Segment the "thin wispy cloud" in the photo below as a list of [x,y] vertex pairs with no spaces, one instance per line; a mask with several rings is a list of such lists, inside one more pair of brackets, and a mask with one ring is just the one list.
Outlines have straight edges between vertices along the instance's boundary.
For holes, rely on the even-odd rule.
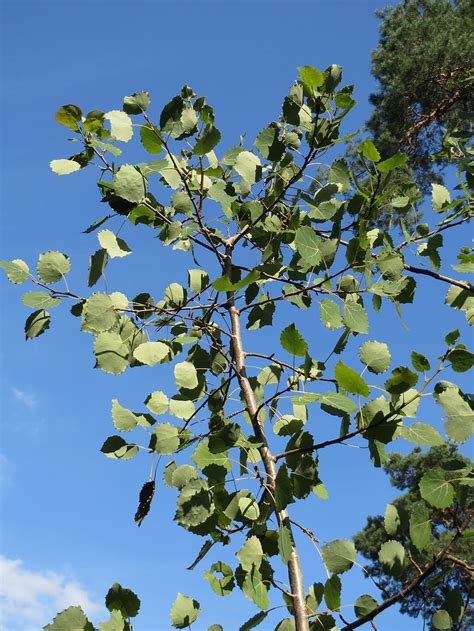
[[60,574],[48,571],[42,572],[34,572],[25,568],[22,561],[0,557],[0,631],[41,631],[42,627],[52,621],[56,613],[71,605],[80,605],[87,615],[92,618],[103,612],[103,606],[95,601],[81,584]]
[[16,400],[20,402],[30,410],[32,410],[36,407],[38,402],[37,398],[34,394],[18,388],[14,387],[12,389],[13,395]]

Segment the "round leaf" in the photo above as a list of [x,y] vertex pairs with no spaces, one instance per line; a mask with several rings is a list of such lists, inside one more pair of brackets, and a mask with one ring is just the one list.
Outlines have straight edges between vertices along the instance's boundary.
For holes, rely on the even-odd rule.
[[113,178],[114,190],[116,195],[131,202],[138,203],[144,199],[146,190],[145,187],[145,180],[143,176],[133,165],[125,164],[114,174]]
[[198,617],[200,610],[200,605],[197,601],[180,593],[178,593],[177,597],[171,608],[170,617],[172,626],[178,629],[188,628]]
[[50,162],[50,167],[53,172],[58,175],[66,175],[74,172],[81,169],[81,165],[74,160],[66,159],[55,159]]
[[48,284],[58,282],[64,275],[70,271],[70,264],[69,257],[58,251],[51,251],[40,254],[37,266],[37,273],[43,282]]
[[155,391],[149,395],[145,401],[145,404],[151,412],[158,415],[163,414],[167,411],[169,406],[169,402],[167,396],[163,392],[159,391]]
[[423,499],[433,507],[442,509],[447,508],[452,504],[454,497],[454,489],[448,480],[446,480],[444,470],[437,468],[426,472],[421,479],[419,483],[420,493]]
[[116,140],[124,142],[128,142],[133,136],[133,129],[131,120],[125,112],[118,110],[114,110],[105,114],[103,118],[110,122],[111,132],[111,136]]
[[363,617],[371,613],[378,605],[377,601],[373,597],[369,595],[365,594],[357,598],[354,605],[354,609],[356,617],[359,618]]
[[343,573],[351,568],[356,558],[356,552],[354,544],[348,540],[335,540],[321,547],[321,551],[324,563],[329,571],[335,574]]
[[129,365],[129,347],[123,341],[120,335],[115,332],[101,332],[96,336],[94,344],[94,352],[96,359],[96,367],[110,374],[119,374],[124,372]]
[[149,366],[153,366],[167,357],[171,349],[165,344],[161,342],[145,342],[136,347],[132,354],[138,361]]
[[360,346],[359,352],[359,356],[361,360],[367,367],[369,371],[378,374],[387,371],[390,366],[391,357],[387,344],[374,341],[369,341]]
[[46,292],[37,292],[31,291],[26,293],[22,297],[22,302],[27,306],[33,308],[51,308],[60,304],[61,300],[57,298]]
[[82,311],[83,325],[83,329],[92,332],[96,333],[108,331],[114,327],[117,323],[118,315],[114,308],[112,300],[107,294],[99,293],[92,294],[85,302]]
[[150,448],[156,452],[165,455],[173,454],[179,446],[179,433],[178,428],[168,423],[163,423],[156,426],[152,432],[150,443]]
[[391,540],[386,542],[381,546],[378,557],[380,562],[384,568],[391,576],[398,577],[402,573],[405,561],[405,551],[402,545],[397,541]]
[[283,348],[293,355],[300,356],[305,356],[308,350],[307,343],[297,329],[294,323],[283,330],[280,336],[280,342]]
[[197,372],[195,366],[189,362],[186,361],[176,364],[174,370],[174,374],[176,383],[179,388],[192,389],[196,388],[198,385],[198,381]]
[[24,282],[28,277],[29,273],[29,269],[27,264],[23,260],[19,259],[17,259],[10,261],[0,261],[0,268],[4,269],[10,282],[16,284],[20,284]]
[[127,244],[122,239],[118,237],[110,230],[101,230],[98,234],[98,239],[101,246],[111,258],[122,257],[128,256],[131,252],[131,251]]

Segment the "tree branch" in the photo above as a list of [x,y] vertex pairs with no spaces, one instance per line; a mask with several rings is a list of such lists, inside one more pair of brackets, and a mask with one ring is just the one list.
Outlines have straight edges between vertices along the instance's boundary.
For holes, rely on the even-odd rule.
[[459,527],[458,531],[444,549],[436,556],[434,560],[426,565],[421,574],[414,579],[411,583],[397,593],[383,601],[380,605],[368,614],[349,624],[343,627],[340,631],[351,631],[361,626],[366,623],[370,622],[379,614],[383,611],[404,598],[420,586],[421,583],[436,570],[447,557],[457,542],[471,523],[472,515],[472,511]]
[[407,270],[417,274],[426,275],[441,281],[454,285],[470,292],[474,292],[474,286],[467,282],[458,280],[442,275],[431,270],[426,269],[412,266],[407,264],[405,264],[403,268]]

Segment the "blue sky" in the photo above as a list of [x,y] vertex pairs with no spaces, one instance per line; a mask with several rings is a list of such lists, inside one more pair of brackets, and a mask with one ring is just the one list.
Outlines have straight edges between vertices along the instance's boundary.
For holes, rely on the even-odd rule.
[[[154,116],[185,82],[214,105],[226,148],[236,144],[243,131],[251,143],[257,132],[278,115],[281,101],[296,75],[296,67],[309,64],[322,69],[334,62],[343,65],[345,83],[355,83],[358,103],[349,120],[350,129],[361,127],[369,112],[368,94],[375,88],[370,73],[370,52],[377,42],[376,0],[213,2],[29,2],[4,0],[2,4],[2,259],[23,258],[34,268],[38,253],[51,249],[66,252],[72,259],[71,286],[84,288],[89,255],[96,249],[96,236],[80,232],[104,213],[97,196],[93,171],[58,179],[49,169],[49,161],[68,156],[67,131],[55,124],[54,113],[63,103],[77,103],[84,111],[120,109],[123,96],[143,89],[151,91]],[[29,310],[20,303],[21,290],[11,287],[2,277],[2,346],[0,478],[2,496],[1,565],[4,577],[4,631],[32,631],[49,622],[52,613],[78,599],[97,622],[105,592],[115,580],[135,590],[142,598],[142,612],[134,628],[138,631],[161,631],[169,628],[168,610],[178,590],[200,600],[202,612],[195,631],[218,621],[231,631],[256,611],[253,605],[236,592],[223,600],[213,595],[202,574],[217,557],[210,556],[192,572],[185,571],[202,542],[173,524],[174,492],[160,487],[150,515],[139,530],[133,522],[139,488],[148,477],[149,459],[141,457],[126,463],[111,462],[98,452],[105,437],[114,433],[110,418],[110,400],[117,397],[124,406],[137,409],[148,393],[171,384],[165,371],[133,370],[115,378],[93,369],[90,339],[79,332],[76,319],[57,313],[50,331],[33,342],[24,342],[23,323]],[[321,473],[332,498],[324,502],[313,497],[299,514],[323,541],[349,537],[364,525],[366,515],[383,512],[394,493],[382,471],[371,468],[365,451],[337,446],[321,455]],[[407,308],[403,326],[389,309],[374,321],[369,338],[389,342],[395,362],[406,364],[413,338],[418,351],[434,358],[443,350],[431,341],[462,324],[462,316],[442,306],[443,298],[428,278],[420,292],[418,306]],[[186,256],[161,249],[157,243],[129,230],[123,235],[135,251],[129,260],[114,262],[108,284],[130,295],[148,290],[157,296],[171,280],[185,281]],[[324,580],[323,569],[315,550],[303,539],[300,544],[307,580]],[[396,631],[422,629],[422,622],[401,617],[394,609],[380,617],[380,628]],[[348,605],[361,593],[375,593],[355,568],[342,596]],[[439,425],[440,410],[427,404],[424,419]],[[135,148],[127,159],[145,159]],[[448,246],[455,253],[455,238]]]

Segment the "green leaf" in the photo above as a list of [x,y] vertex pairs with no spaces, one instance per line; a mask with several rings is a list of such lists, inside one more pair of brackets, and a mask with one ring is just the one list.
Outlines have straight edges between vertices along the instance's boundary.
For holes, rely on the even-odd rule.
[[237,291],[253,283],[261,277],[257,270],[252,270],[250,273],[240,280],[236,282],[234,282],[226,276],[223,276],[217,279],[212,283],[212,287],[218,291]]
[[441,212],[445,204],[450,204],[451,198],[449,191],[443,186],[439,184],[432,184],[432,203],[433,209],[437,212]]
[[111,292],[113,293],[109,294],[110,298],[111,299],[115,309],[119,309],[122,310],[127,309],[129,302],[128,298],[121,292]]
[[147,110],[150,104],[150,97],[149,93],[145,91],[140,91],[142,92],[134,93],[130,96],[125,96],[123,103],[123,109],[127,114],[134,115],[141,114],[142,112]]
[[408,160],[408,155],[400,152],[377,164],[377,170],[383,172],[387,172],[391,171],[400,166],[404,165]]
[[270,125],[259,133],[253,145],[256,147],[263,157],[273,162],[279,162],[283,155],[285,150],[285,145],[279,138],[279,128],[273,125]]
[[280,342],[283,348],[292,355],[299,356],[305,356],[308,351],[307,343],[297,329],[294,323],[285,328],[280,335]]
[[445,337],[445,343],[449,346],[450,346],[456,343],[460,336],[460,332],[457,328],[447,334]]
[[434,628],[442,630],[451,629],[453,625],[452,619],[447,611],[443,609],[438,609],[433,615],[432,620],[432,624]]
[[411,541],[416,548],[420,551],[424,550],[430,542],[432,537],[431,522],[428,509],[423,502],[418,502],[410,507],[409,530]]
[[294,434],[299,431],[300,431],[304,424],[304,421],[301,420],[290,415],[283,415],[276,421],[273,427],[273,432],[278,435],[282,436],[286,436]]
[[183,286],[177,283],[170,283],[165,290],[165,297],[168,303],[174,306],[180,306],[186,302],[187,293]]
[[44,310],[39,310],[30,314],[25,323],[24,331],[27,340],[37,337],[43,333],[49,328],[50,324],[50,316],[48,312]]
[[180,593],[178,593],[177,597],[172,606],[170,616],[172,626],[179,629],[183,629],[189,627],[197,618],[200,612],[200,606],[199,602],[191,598]]
[[58,175],[65,175],[70,174],[77,171],[81,169],[81,165],[77,161],[69,159],[57,159],[50,161],[50,167],[53,172]]
[[[181,489],[185,486],[192,480],[198,478],[198,473],[196,469],[190,465],[184,464],[177,467],[173,472],[171,476],[171,485],[176,488]],[[190,569],[189,567],[186,569]]]
[[114,110],[104,114],[104,119],[109,121],[111,129],[111,136],[118,141],[127,142],[133,137],[133,131],[132,122],[129,116],[125,112],[118,110]]
[[96,135],[99,138],[106,138],[108,134],[103,125],[104,119],[104,113],[99,110],[93,110],[88,112],[83,124],[84,129],[89,132]]
[[61,107],[56,113],[55,118],[58,123],[71,129],[75,131],[79,129],[78,123],[82,121],[82,113],[81,109],[77,106],[73,104],[69,104]]
[[464,600],[463,595],[459,587],[455,587],[455,588],[449,591],[446,596],[443,604],[443,608],[448,612],[454,622],[459,623],[463,620],[465,612]]
[[326,582],[324,588],[324,597],[327,605],[330,610],[335,611],[340,610],[341,600],[341,593],[342,585],[341,580],[337,574],[333,574]]
[[108,258],[107,251],[101,248],[94,253],[89,259],[89,265],[88,286],[90,287],[94,286],[104,273]]
[[396,368],[392,371],[392,375],[385,383],[386,390],[391,394],[402,394],[414,386],[418,381],[418,375],[406,367],[401,366]]
[[124,372],[129,365],[129,356],[130,350],[128,345],[124,343],[120,335],[115,332],[101,332],[96,336],[94,344],[94,352],[96,359],[96,367],[110,374],[120,374]]
[[421,497],[433,507],[442,509],[447,508],[452,504],[454,497],[454,488],[446,478],[443,470],[439,468],[435,468],[426,472],[420,480],[419,485]]
[[208,274],[204,270],[198,269],[188,269],[188,282],[190,290],[197,293],[203,291],[209,284],[209,278]]
[[429,424],[418,422],[408,427],[404,426],[399,427],[399,434],[407,441],[415,443],[418,445],[424,445],[432,447],[444,444],[444,440],[438,431]]
[[456,385],[446,381],[442,381],[437,383],[434,389],[434,397],[437,403],[441,405],[447,417],[445,427],[448,438],[459,443],[465,442],[472,434],[474,429],[474,413],[467,399],[463,397],[461,392]]
[[420,372],[425,372],[430,370],[430,364],[428,360],[425,356],[414,351],[411,351],[411,358],[412,364],[415,369]]
[[284,564],[287,565],[291,558],[293,552],[294,544],[292,535],[290,529],[284,525],[280,527],[278,535],[278,548],[280,556]]
[[257,569],[260,567],[263,557],[263,550],[259,539],[255,536],[251,536],[244,544],[236,554],[236,555],[239,560],[242,567],[245,571],[250,572],[253,567]]
[[263,580],[262,574],[254,567],[246,574],[242,587],[242,590],[245,595],[261,609],[265,610],[269,608],[268,589]]
[[357,618],[361,618],[371,613],[378,605],[377,601],[370,595],[364,594],[356,599],[354,606],[354,611]]
[[312,94],[316,88],[322,85],[324,80],[324,76],[323,73],[311,66],[308,65],[303,67],[298,67],[299,77],[306,89]]
[[140,136],[141,142],[146,151],[151,154],[160,154],[163,148],[161,143],[159,131],[155,126],[151,127],[148,125],[141,125],[140,128]]
[[275,481],[275,506],[278,511],[284,510],[287,505],[294,502],[293,495],[293,488],[291,480],[288,474],[288,470],[286,464],[282,464],[279,469]]
[[210,471],[212,472],[212,468],[216,467],[220,469],[225,469],[225,471],[230,472],[231,470],[231,464],[227,456],[227,452],[213,453],[209,450],[209,441],[203,440],[195,450],[192,456],[192,459],[195,463],[203,472]]
[[328,391],[317,397],[321,405],[321,408],[327,413],[338,416],[343,416],[350,415],[357,411],[358,407],[354,401],[341,393]]
[[316,496],[320,498],[321,499],[325,500],[329,498],[329,496],[328,492],[323,483],[318,483],[312,489]]
[[370,341],[363,344],[359,349],[359,358],[367,367],[370,372],[377,374],[379,374],[387,371],[390,366],[391,361],[391,357],[388,346],[384,343],[374,341]]
[[170,413],[178,418],[182,419],[187,420],[195,413],[195,407],[193,402],[178,395],[175,395],[170,399],[169,406]]
[[155,391],[149,395],[145,401],[145,404],[151,412],[158,415],[163,414],[167,412],[169,406],[169,402],[167,396],[163,392],[159,391]]
[[138,203],[144,199],[146,191],[145,180],[143,176],[133,165],[125,164],[114,174],[113,179],[114,190],[116,195],[131,202]]
[[356,552],[354,544],[348,540],[335,540],[321,547],[321,552],[323,561],[327,568],[331,573],[338,574],[345,572],[351,568],[356,558]]
[[168,423],[160,423],[153,430],[150,437],[150,448],[154,450],[157,453],[164,455],[169,455],[175,453],[179,446],[180,441],[178,428]]
[[400,519],[397,508],[391,504],[387,504],[384,519],[384,526],[387,534],[391,536],[395,535],[400,525]]
[[365,158],[372,162],[378,162],[381,157],[377,149],[371,140],[367,139],[361,143],[357,149],[358,153],[362,154]]
[[270,610],[265,611],[261,611],[256,614],[246,621],[239,629],[239,631],[250,631],[259,625],[267,616],[270,612]]
[[391,540],[382,544],[378,556],[378,558],[385,571],[395,578],[401,575],[403,571],[405,560],[405,551],[402,545],[397,541]]
[[115,258],[117,257],[121,258],[130,255],[131,251],[127,244],[122,239],[118,237],[110,230],[101,230],[98,234],[99,243],[111,258]]
[[63,275],[70,271],[70,262],[69,257],[58,251],[50,251],[40,254],[39,259],[38,258],[37,271],[38,275],[44,283],[48,284],[57,282],[63,278]]
[[77,606],[72,606],[57,614],[54,618],[52,623],[48,624],[44,627],[44,631],[94,631],[94,628],[85,615],[81,607]]
[[33,308],[51,308],[60,304],[61,300],[57,298],[46,292],[39,292],[31,291],[26,293],[22,297],[22,302],[27,306]]
[[339,361],[334,370],[335,377],[338,384],[344,391],[354,394],[358,394],[365,397],[369,396],[369,389],[368,385],[362,377],[353,369],[343,364],[343,362]]
[[193,152],[195,155],[202,156],[208,153],[214,149],[221,140],[221,134],[219,130],[212,125],[207,125],[200,139],[196,143],[194,147]]
[[206,527],[206,522],[212,517],[214,510],[214,505],[212,501],[212,497],[209,491],[207,481],[201,478],[190,480],[183,488],[180,493],[178,498],[175,519],[183,528],[193,531],[200,530],[200,534],[208,534],[209,530]]
[[118,583],[114,583],[107,593],[105,600],[105,604],[108,610],[112,612],[115,611],[119,611],[125,618],[137,616],[140,608],[140,600],[132,590],[124,588]]
[[120,431],[130,431],[134,429],[137,425],[137,418],[135,414],[128,409],[121,406],[117,399],[112,399],[112,417],[114,426]]
[[320,316],[321,320],[325,327],[332,330],[340,328],[344,325],[342,319],[338,305],[333,300],[323,299],[320,304]]
[[[210,570],[204,573],[204,577],[208,580],[213,591],[219,596],[225,596],[232,592],[235,585],[232,569],[226,564],[221,561],[219,561],[211,565]],[[215,576],[215,572],[221,573],[222,577]]]
[[21,284],[28,278],[29,274],[29,269],[27,264],[23,260],[19,259],[16,259],[11,261],[0,261],[0,268],[4,269],[10,282],[17,284]]
[[165,344],[161,342],[145,342],[136,347],[133,352],[133,356],[140,362],[149,366],[153,366],[167,357],[171,349]]
[[466,349],[462,348],[456,348],[449,352],[448,359],[451,363],[453,371],[461,373],[470,370],[474,364],[474,354]]
[[361,333],[368,333],[368,318],[367,313],[364,307],[358,303],[352,300],[347,300],[344,302],[343,313],[343,318],[346,325],[352,332]]
[[267,385],[274,384],[278,383],[281,375],[282,370],[280,366],[276,364],[272,364],[263,368],[257,377],[257,381],[262,385]]
[[112,611],[109,620],[104,622],[101,622],[99,626],[99,631],[122,631],[127,628],[125,625],[127,624],[125,619],[122,614],[118,611]]
[[107,458],[127,460],[133,458],[138,452],[138,446],[131,444],[127,444],[123,438],[119,436],[111,436],[104,442],[101,448],[101,452],[105,454]]
[[83,325],[83,329],[94,333],[98,333],[112,329],[116,324],[118,320],[118,315],[115,310],[113,302],[109,295],[102,293],[94,293],[84,302],[82,313]]
[[258,519],[260,515],[260,510],[258,504],[253,497],[241,497],[238,501],[238,506],[243,518],[253,521]]
[[261,177],[262,168],[261,167],[261,163],[258,157],[250,151],[241,151],[238,155],[235,163],[233,167],[236,172],[245,180],[250,183],[257,182]]
[[198,386],[198,381],[197,372],[195,366],[189,362],[185,361],[175,365],[174,370],[175,381],[178,387],[192,390]]
[[206,555],[212,548],[215,543],[215,542],[210,540],[206,540],[204,544],[202,546],[197,556],[193,562],[185,569],[189,570],[193,570],[197,565]]
[[322,254],[321,250],[322,244],[322,239],[318,237],[313,229],[309,226],[301,226],[296,232],[295,243],[295,247],[298,253],[307,264],[313,266],[319,266],[322,261]]

